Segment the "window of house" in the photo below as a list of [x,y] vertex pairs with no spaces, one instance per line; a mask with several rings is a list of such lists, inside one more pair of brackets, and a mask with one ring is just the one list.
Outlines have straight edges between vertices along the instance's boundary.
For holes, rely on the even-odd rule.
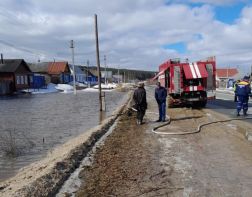
[[20,76],[16,76],[16,84],[19,85],[20,83]]
[[30,82],[33,83],[33,76],[29,76]]
[[19,76],[16,76],[16,83],[18,86],[19,82]]
[[28,84],[28,79],[27,75],[24,76],[25,80],[25,84]]
[[21,84],[24,84],[24,76],[20,76],[21,78]]
[[68,76],[66,75],[64,75],[64,81],[67,82],[68,80]]

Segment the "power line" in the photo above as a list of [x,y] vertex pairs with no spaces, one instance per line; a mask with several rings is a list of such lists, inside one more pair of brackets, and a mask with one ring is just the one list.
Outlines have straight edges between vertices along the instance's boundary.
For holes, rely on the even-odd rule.
[[0,40],[0,43],[7,46],[14,48],[14,49],[29,53],[37,56],[41,56],[45,54],[37,53],[36,53],[28,49],[21,47],[15,46],[15,45],[10,43],[3,40]]

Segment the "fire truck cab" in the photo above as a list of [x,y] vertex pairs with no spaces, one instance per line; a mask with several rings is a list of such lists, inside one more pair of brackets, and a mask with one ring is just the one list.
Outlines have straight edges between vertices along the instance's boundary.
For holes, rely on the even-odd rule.
[[181,62],[178,58],[174,60],[169,60],[165,62],[159,66],[159,72],[154,79],[157,78],[161,85],[167,88],[168,94],[168,105],[171,106],[185,104],[189,104],[195,106],[205,107],[207,102],[208,98],[214,98],[214,95],[216,87],[215,77],[216,69],[216,65],[215,60],[199,61],[192,63],[185,62]]

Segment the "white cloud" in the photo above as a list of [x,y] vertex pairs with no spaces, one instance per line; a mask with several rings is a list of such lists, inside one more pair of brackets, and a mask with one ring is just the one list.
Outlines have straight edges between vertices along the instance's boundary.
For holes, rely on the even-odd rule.
[[247,3],[250,1],[248,0],[167,0],[168,3],[185,3],[183,4],[196,3],[206,4],[215,5],[221,6],[228,5],[232,5],[236,3]]
[[224,66],[231,65],[237,65],[246,66],[251,65],[252,59],[252,27],[251,23],[252,19],[252,15],[250,14],[252,11],[252,7],[246,7],[243,11],[240,19],[236,21],[236,23],[232,25],[229,25],[214,21],[210,24],[208,28],[202,29],[202,39],[196,40],[189,42],[188,47],[192,54],[196,54],[198,56],[204,56],[210,53],[216,54],[220,63]]
[[[216,21],[213,7],[208,5],[204,5],[196,7],[191,7],[180,0],[180,4],[169,4],[164,0],[113,0],[109,1],[95,0],[75,0],[71,1],[67,0],[42,1],[28,0],[16,1],[18,0],[1,0],[0,5],[0,17],[1,27],[0,32],[1,40],[13,44],[11,46],[0,41],[0,51],[7,57],[18,58],[22,57],[28,61],[36,61],[39,56],[45,60],[62,59],[67,60],[71,62],[71,52],[69,46],[69,40],[74,39],[76,44],[75,50],[77,63],[84,63],[89,59],[94,66],[95,62],[94,21],[94,13],[98,13],[101,58],[105,53],[108,59],[107,64],[115,66],[126,67],[138,69],[153,70],[157,69],[158,65],[169,58],[180,57],[195,60],[216,54],[219,65],[246,65],[252,62],[252,55],[250,52],[252,48],[252,13],[252,8],[247,6],[242,11],[241,16],[235,23],[231,25]],[[178,42],[183,43],[187,46],[188,52],[181,54],[172,49],[164,49],[162,46],[177,43]],[[199,1],[210,4],[214,4],[220,1]],[[221,3],[235,3],[231,0],[226,0]]]

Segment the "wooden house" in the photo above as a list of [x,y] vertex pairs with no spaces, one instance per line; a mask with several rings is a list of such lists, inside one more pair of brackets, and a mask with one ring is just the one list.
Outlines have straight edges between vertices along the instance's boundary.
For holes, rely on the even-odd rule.
[[[76,65],[74,66],[75,74],[75,78],[76,82],[85,83],[86,83],[86,80],[87,76],[85,72],[81,69],[81,66]],[[70,72],[71,70],[71,76],[72,74],[71,80],[73,80],[73,65],[71,64],[69,64]]]
[[238,69],[234,68],[218,68],[220,69],[216,69],[216,86],[219,88],[226,88],[232,86],[233,82],[240,78],[241,77],[239,72]]
[[11,94],[17,91],[31,87],[30,86],[30,81],[29,77],[33,74],[32,73],[27,64],[23,59],[5,59],[1,58],[0,63],[0,95],[4,95]]
[[[98,78],[90,72],[87,68],[88,67],[75,65],[75,78],[77,82],[93,85],[97,84]],[[72,74],[73,72],[73,67],[70,63],[69,65],[71,72]],[[72,77],[71,80],[73,80]]]
[[47,62],[40,62],[38,63],[28,63],[28,65],[33,74],[33,75],[30,79],[32,89],[33,88],[43,88],[47,86],[51,81],[51,78],[49,74],[48,73],[48,67],[49,63]]
[[51,82],[56,84],[63,83],[69,83],[71,80],[71,75],[70,70],[68,64],[68,62],[49,62],[48,67],[48,74],[49,74],[51,78]]

